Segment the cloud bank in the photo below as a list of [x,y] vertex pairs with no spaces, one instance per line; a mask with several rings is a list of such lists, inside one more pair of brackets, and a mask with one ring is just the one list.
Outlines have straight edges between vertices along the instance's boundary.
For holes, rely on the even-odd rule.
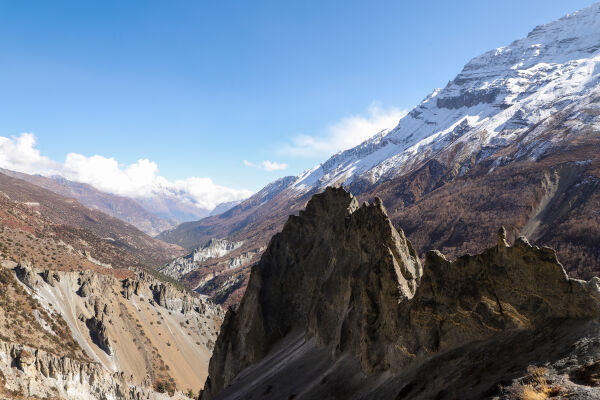
[[42,155],[36,147],[36,139],[32,133],[24,133],[19,136],[10,138],[0,136],[0,167],[11,170],[31,174],[38,174],[46,176],[58,175],[70,180],[89,184],[102,191],[133,198],[168,197],[174,197],[178,200],[192,204],[199,208],[211,210],[220,203],[238,200],[251,196],[252,192],[245,190],[240,190],[217,185],[209,178],[192,177],[182,180],[170,181],[158,174],[158,164],[147,159],[140,159],[136,162],[128,165],[122,165],[115,159],[97,155],[89,157],[75,153],[68,153],[63,163],[54,161],[47,157]]
[[293,138],[292,142],[282,146],[279,150],[280,153],[294,156],[306,156],[310,157],[327,155],[331,155],[343,150],[354,147],[375,134],[385,129],[391,129],[395,127],[401,118],[407,114],[407,112],[394,107],[384,108],[374,102],[367,110],[366,115],[352,115],[341,119],[327,128],[325,134],[321,136],[311,135],[299,135]]
[[256,168],[265,170],[266,171],[277,171],[286,169],[288,165],[284,163],[272,162],[268,160],[262,161],[263,162],[257,164],[255,163],[250,162],[246,160],[243,160],[244,165],[248,167]]

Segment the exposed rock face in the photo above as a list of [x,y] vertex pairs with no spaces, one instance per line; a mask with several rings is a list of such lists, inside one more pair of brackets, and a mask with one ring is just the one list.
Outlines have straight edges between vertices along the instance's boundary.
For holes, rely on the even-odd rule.
[[185,256],[177,258],[160,269],[162,273],[175,279],[179,279],[184,275],[198,268],[199,264],[207,260],[222,257],[241,246],[244,242],[231,242],[224,239],[217,239],[213,238],[204,246],[196,248],[189,254]]
[[123,294],[126,299],[130,299],[132,295],[139,295],[139,281],[135,279],[126,278],[122,283],[123,289]]
[[69,399],[118,399],[129,400],[156,399],[164,397],[153,391],[151,386],[135,386],[124,377],[123,373],[110,373],[96,363],[89,363],[77,361],[66,357],[59,357],[45,351],[24,346],[0,341],[0,371],[2,372],[4,388],[15,393],[20,393],[28,397],[47,398],[58,395],[62,398]]
[[[550,345],[551,338],[537,337],[535,332],[559,330],[600,316],[600,279],[595,278],[587,282],[569,279],[552,249],[533,247],[522,237],[509,247],[503,229],[498,234],[498,245],[475,256],[464,256],[451,263],[438,251],[428,252],[423,270],[409,241],[392,226],[379,200],[359,208],[356,200],[344,190],[328,188],[323,194],[315,195],[298,217],[291,216],[281,233],[274,236],[260,262],[253,268],[248,288],[237,312],[229,309],[210,362],[209,375],[202,398],[300,398],[434,398],[482,398],[502,380],[512,379],[540,354],[528,353],[531,343],[548,347],[547,358],[558,357],[554,352],[575,349],[578,338],[561,334],[559,343]],[[489,375],[477,380],[470,374],[449,373],[456,368],[466,371],[473,369],[477,358],[496,365],[480,372]],[[451,364],[444,370],[444,356],[458,350],[461,365]],[[427,381],[427,368],[442,376],[414,392],[415,386]],[[577,331],[580,335],[599,334],[595,323]],[[483,345],[486,356],[478,355]],[[514,354],[507,362],[505,353]]]
[[464,256],[451,263],[438,251],[429,251],[426,256],[424,276],[416,296],[411,302],[407,302],[403,315],[412,327],[401,341],[407,343],[412,332],[417,340],[413,345],[413,353],[423,352],[427,353],[436,352],[487,338],[506,329],[527,329],[538,328],[552,319],[580,319],[600,316],[600,280],[596,277],[587,282],[568,278],[552,249],[532,247],[523,237],[517,239],[512,247],[500,245],[475,256]]
[[57,273],[47,269],[43,271],[41,275],[45,282],[54,287],[60,280],[60,275]]
[[250,251],[245,252],[235,257],[231,258],[228,264],[228,268],[229,270],[238,268],[245,265],[249,264],[253,259],[255,257],[261,253],[265,248],[264,247]]
[[32,268],[29,262],[25,261],[21,261],[23,262],[18,263],[15,269],[15,273],[19,279],[26,285],[33,290],[39,284],[39,280],[37,275]]
[[167,300],[167,292],[168,288],[166,284],[162,283],[158,283],[151,285],[150,289],[152,290],[154,301],[159,305],[165,307],[167,303],[166,298]]
[[112,354],[111,341],[108,331],[107,321],[109,312],[108,305],[103,303],[98,299],[94,299],[93,310],[93,315],[89,318],[83,318],[90,332],[90,336],[93,342],[110,356]]
[[365,370],[372,371],[389,364],[393,336],[396,332],[398,302],[412,297],[421,276],[421,267],[417,256],[403,234],[396,231],[388,219],[380,202],[359,208],[357,200],[343,189],[328,188],[323,194],[315,195],[298,217],[291,216],[280,234],[275,235],[259,263],[253,268],[247,291],[237,312],[228,311],[210,365],[206,393],[214,395],[229,384],[237,374],[250,365],[262,359],[276,342],[295,329],[304,330],[308,336],[315,336],[319,345],[331,347],[334,353],[351,351],[357,357],[361,357]]

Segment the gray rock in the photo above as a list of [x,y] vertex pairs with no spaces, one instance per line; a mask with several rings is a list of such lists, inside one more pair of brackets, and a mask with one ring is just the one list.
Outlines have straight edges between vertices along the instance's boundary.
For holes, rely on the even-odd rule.
[[31,289],[35,289],[39,284],[39,278],[37,274],[33,269],[32,265],[28,261],[24,260],[17,264],[14,270],[16,275],[19,280]]
[[[552,249],[535,247],[520,237],[509,247],[503,228],[498,233],[498,244],[478,255],[465,255],[451,262],[438,251],[427,252],[423,269],[417,255],[403,233],[393,228],[380,201],[359,208],[356,199],[342,189],[329,189],[313,197],[299,216],[291,216],[280,233],[274,236],[258,264],[253,267],[247,290],[237,311],[228,311],[214,350],[202,399],[245,398],[249,399],[310,398],[358,399],[385,398],[407,399],[456,398],[476,399],[502,395],[499,384],[526,376],[528,364],[550,363],[569,355],[577,361],[560,372],[567,375],[591,362],[600,362],[600,345],[583,350],[584,340],[600,337],[600,291],[597,279],[586,282],[568,278]],[[563,384],[579,394],[576,384],[570,380]]]

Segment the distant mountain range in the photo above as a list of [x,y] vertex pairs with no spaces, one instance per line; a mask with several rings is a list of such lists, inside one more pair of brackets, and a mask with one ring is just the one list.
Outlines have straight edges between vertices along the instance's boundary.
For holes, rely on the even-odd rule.
[[130,198],[100,191],[89,184],[71,181],[59,176],[46,177],[39,175],[32,175],[3,169],[0,172],[6,175],[21,179],[66,197],[74,198],[85,206],[99,210],[132,225],[151,236],[156,236],[161,232],[173,228],[182,222],[194,220],[225,211],[239,202],[229,202],[217,205],[213,210],[201,209],[196,206],[169,196],[156,196],[149,198]]
[[[600,214],[598,210],[600,202],[600,3],[537,28],[526,37],[472,59],[446,87],[432,92],[391,130],[380,132],[354,148],[340,152],[321,164],[295,177],[285,177],[266,186],[263,190],[224,213],[193,222],[187,222],[160,234],[159,238],[191,250],[215,237],[245,243],[235,252],[256,251],[265,247],[272,235],[280,230],[288,216],[303,208],[310,197],[328,186],[343,186],[363,201],[381,196],[394,224],[403,228],[421,256],[427,249],[438,248],[451,258],[469,252],[480,252],[491,244],[488,232],[504,224],[510,240],[526,233],[536,244],[554,246],[570,275],[587,278],[600,269]],[[211,286],[210,277],[193,271],[182,278],[192,288]],[[233,271],[227,267],[229,260],[223,259],[220,268],[230,279],[247,280],[249,264]],[[235,291],[243,291],[243,285],[237,285]],[[214,282],[219,279],[213,269]]]

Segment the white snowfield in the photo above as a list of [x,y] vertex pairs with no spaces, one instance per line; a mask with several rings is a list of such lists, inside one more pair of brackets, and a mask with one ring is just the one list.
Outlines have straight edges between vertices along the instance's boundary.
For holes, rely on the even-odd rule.
[[[560,112],[569,112],[568,134],[581,134],[600,127],[600,2],[589,7],[548,24],[536,27],[527,37],[481,55],[471,60],[457,77],[444,88],[435,90],[399,122],[395,129],[380,132],[354,148],[340,152],[325,162],[299,175],[290,187],[301,192],[331,185],[345,185],[364,180],[370,184],[405,173],[423,161],[458,145],[462,149],[445,161],[458,162],[474,156],[478,162],[488,159],[507,146],[519,142],[518,156],[536,159],[563,138],[562,134],[547,138],[538,137],[552,122],[552,117]],[[501,162],[511,161],[495,159]]]

